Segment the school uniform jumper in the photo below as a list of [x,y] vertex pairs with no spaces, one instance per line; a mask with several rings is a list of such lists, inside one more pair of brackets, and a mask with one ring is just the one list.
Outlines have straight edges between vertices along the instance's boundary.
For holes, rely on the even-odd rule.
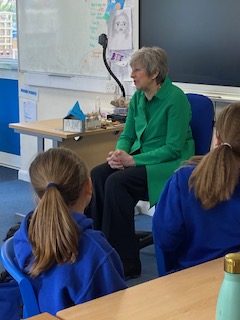
[[[92,220],[87,218],[83,214],[73,213],[72,216],[81,231],[81,235],[79,241],[79,253],[75,263],[67,263],[55,265],[35,278],[32,278],[32,283],[36,292],[39,305],[41,312],[48,312],[54,315],[61,309],[85,302],[104,295],[126,288],[126,286],[123,275],[123,271],[121,262],[117,253],[109,244],[102,233],[92,229]],[[32,249],[28,237],[28,221],[32,213],[30,213],[23,221],[20,228],[14,235],[14,249],[18,265],[23,270],[28,270],[32,259]]]
[[102,230],[109,241],[118,252],[123,262],[130,259],[139,259],[137,242],[135,237],[134,218],[134,207],[139,200],[149,200],[152,207],[157,202],[161,191],[166,181],[175,169],[179,167],[182,161],[194,155],[194,144],[189,123],[191,119],[191,109],[186,96],[181,89],[173,85],[167,76],[161,87],[149,102],[146,98],[144,92],[137,90],[131,100],[125,125],[116,145],[116,149],[121,149],[132,155],[137,166],[119,170],[111,169],[107,163],[97,166],[92,170],[91,175],[95,193],[87,213],[94,218],[96,228]]
[[187,166],[178,170],[169,180],[162,194],[153,217],[153,232],[155,245],[159,247],[169,258],[175,261],[170,261],[171,266],[168,268],[180,269],[185,268],[205,262],[225,255],[230,252],[240,251],[240,183],[236,188],[230,200],[221,202],[213,208],[207,210],[202,207],[200,201],[195,197],[193,189],[189,191],[188,181],[195,166]]

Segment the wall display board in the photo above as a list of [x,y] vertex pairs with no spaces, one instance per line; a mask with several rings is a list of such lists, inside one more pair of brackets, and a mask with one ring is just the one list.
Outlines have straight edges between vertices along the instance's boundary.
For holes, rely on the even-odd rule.
[[107,72],[102,59],[102,48],[98,43],[98,36],[102,33],[106,33],[107,29],[106,21],[102,18],[107,4],[107,0],[41,0],[22,0],[17,3],[19,58],[20,71],[43,73],[70,76],[82,76],[107,77]]

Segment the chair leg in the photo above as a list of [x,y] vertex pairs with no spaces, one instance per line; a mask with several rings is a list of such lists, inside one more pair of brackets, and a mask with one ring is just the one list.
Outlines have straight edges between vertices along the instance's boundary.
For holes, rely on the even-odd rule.
[[153,239],[152,232],[150,231],[136,231],[136,237],[138,241],[139,250],[143,248],[153,244]]

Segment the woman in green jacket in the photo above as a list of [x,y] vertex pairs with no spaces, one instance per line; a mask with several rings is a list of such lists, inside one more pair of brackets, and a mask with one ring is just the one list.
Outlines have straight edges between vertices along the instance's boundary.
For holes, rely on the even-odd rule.
[[117,143],[115,151],[110,151],[107,157],[107,162],[94,168],[91,173],[94,190],[94,197],[86,213],[94,219],[95,227],[103,231],[111,244],[118,251],[124,266],[125,278],[131,278],[139,276],[141,272],[141,266],[137,241],[135,236],[134,219],[134,208],[139,200],[149,200],[151,207],[157,203],[160,193],[167,179],[180,164],[194,154],[194,144],[189,123],[191,119],[191,110],[187,98],[181,89],[172,84],[168,76],[167,56],[163,49],[155,47],[144,47],[133,54],[130,63],[132,70],[131,76],[137,89],[130,102],[125,127]]

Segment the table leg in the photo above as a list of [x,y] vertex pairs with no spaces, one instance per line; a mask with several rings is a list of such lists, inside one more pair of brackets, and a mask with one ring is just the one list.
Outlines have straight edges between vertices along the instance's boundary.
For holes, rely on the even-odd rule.
[[45,151],[44,150],[44,138],[42,137],[37,137],[37,145],[38,153]]

